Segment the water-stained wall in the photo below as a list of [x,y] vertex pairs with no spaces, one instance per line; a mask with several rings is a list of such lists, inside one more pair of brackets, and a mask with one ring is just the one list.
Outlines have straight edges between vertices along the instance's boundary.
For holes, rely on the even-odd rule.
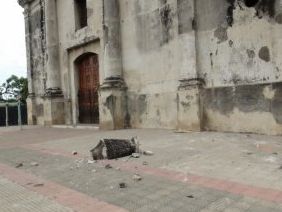
[[[87,26],[79,29],[77,25],[75,1],[56,0],[58,31],[58,49],[59,79],[64,99],[58,106],[65,118],[65,124],[78,124],[78,74],[74,61],[80,56],[90,52],[97,54],[99,58],[100,92],[99,102],[102,127],[111,129],[124,128],[165,128],[187,130],[209,130],[264,133],[269,134],[282,134],[281,90],[282,52],[282,0],[87,0]],[[48,114],[48,107],[56,107],[51,103],[44,106],[42,97],[46,89],[46,61],[48,57],[46,52],[44,0],[19,0],[19,2],[27,2],[30,10],[27,32],[27,42],[29,63],[29,88],[34,91],[37,101],[30,106],[38,123],[44,122],[44,114]]]
[[[205,109],[205,125],[207,130],[220,130],[245,132],[272,133],[270,134],[281,133],[281,123],[279,119],[281,112],[280,98],[282,65],[282,27],[281,23],[282,5],[281,0],[215,0],[211,1],[201,0],[197,0],[197,21],[198,39],[197,46],[199,62],[198,71],[200,75],[206,82],[206,88],[202,92],[203,105]],[[270,91],[274,94],[270,96],[265,96],[265,91]]]

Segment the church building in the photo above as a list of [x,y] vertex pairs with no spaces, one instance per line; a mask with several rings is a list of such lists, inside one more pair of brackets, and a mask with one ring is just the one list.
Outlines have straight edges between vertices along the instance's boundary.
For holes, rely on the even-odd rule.
[[27,65],[29,96],[27,101],[28,107],[28,124],[33,125],[65,125],[76,126],[86,124],[96,125],[103,129],[148,128],[159,128],[183,131],[211,131],[248,132],[277,135],[282,133],[282,0],[17,0],[24,9],[24,15],[26,35]]

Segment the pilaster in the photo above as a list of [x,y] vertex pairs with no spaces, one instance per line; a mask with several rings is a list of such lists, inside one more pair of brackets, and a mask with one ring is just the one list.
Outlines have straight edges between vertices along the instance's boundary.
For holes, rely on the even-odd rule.
[[45,65],[46,71],[46,88],[44,98],[44,120],[45,118],[44,124],[47,125],[63,124],[65,123],[64,97],[61,88],[60,66],[59,63],[59,41],[58,34],[57,11],[57,6],[55,0],[45,0],[45,17],[46,39],[46,67]]
[[[186,6],[190,13],[191,19],[191,25],[190,27],[194,26],[195,27],[185,33],[185,29],[179,37],[179,52],[181,52],[181,60],[179,76],[179,83],[177,95],[178,124],[177,129],[181,131],[201,131],[202,127],[202,115],[201,92],[202,88],[206,82],[199,77],[198,62],[197,45],[197,41],[196,16],[196,8],[195,1],[183,0],[183,5],[181,6]],[[184,10],[184,8],[181,9]]]
[[119,0],[103,0],[103,6],[104,10],[103,13],[104,17],[103,24],[103,32],[104,54],[103,63],[104,61],[104,81],[99,91],[100,93],[100,127],[103,129],[122,129],[125,127],[126,105],[126,85],[123,79],[123,73],[121,45],[120,25],[120,21]]

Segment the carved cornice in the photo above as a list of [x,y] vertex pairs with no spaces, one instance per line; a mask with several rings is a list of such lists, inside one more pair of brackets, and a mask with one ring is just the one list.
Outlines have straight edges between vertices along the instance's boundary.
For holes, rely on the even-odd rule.
[[35,0],[18,0],[18,4],[23,7],[27,4],[31,3],[31,2]]

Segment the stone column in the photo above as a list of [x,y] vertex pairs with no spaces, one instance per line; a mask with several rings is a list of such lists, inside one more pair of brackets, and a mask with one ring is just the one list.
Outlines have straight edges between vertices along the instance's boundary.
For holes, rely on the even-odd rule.
[[45,125],[61,124],[65,124],[64,115],[64,100],[61,88],[61,82],[59,60],[59,41],[58,34],[57,11],[56,0],[45,0],[45,7],[44,12],[45,12],[46,46],[46,58],[45,69],[47,78],[46,79],[46,87],[44,105],[44,111]]
[[29,94],[27,99],[28,117],[28,123],[29,125],[33,125],[37,124],[36,121],[36,114],[35,97],[33,80],[33,76],[32,57],[32,49],[31,45],[32,39],[30,20],[30,6],[28,3],[24,2],[21,6],[25,7],[24,8],[25,31],[26,48],[27,68],[28,88],[28,90]]
[[54,0],[45,0],[45,17],[46,39],[46,71],[47,75],[46,84],[47,89],[46,91],[48,95],[57,94],[61,93],[60,71],[59,62],[59,46],[58,33],[57,14],[56,1]]
[[104,33],[103,40],[104,38],[104,65],[105,77],[105,81],[110,80],[108,81],[117,80],[122,80],[122,62],[121,49],[120,20],[119,5],[118,0],[104,0],[104,23],[103,27]]
[[[178,7],[180,8],[179,13],[179,23],[182,27],[178,30],[182,33],[179,36],[179,52],[181,52],[181,62],[179,76],[179,84],[177,97],[178,107],[178,124],[177,128],[181,131],[201,131],[201,126],[202,114],[200,96],[202,86],[204,83],[204,81],[198,77],[197,48],[197,32],[195,28],[196,12],[196,8],[195,1],[187,0],[180,0]],[[190,16],[186,17],[188,13]]]
[[103,47],[104,53],[103,57],[104,69],[104,81],[100,89],[100,112],[101,119],[100,123],[100,127],[106,129],[120,129],[124,128],[125,110],[125,97],[126,87],[123,78],[122,68],[123,69],[122,63],[121,40],[120,25],[120,21],[119,0],[103,0],[103,18],[104,16],[103,25]]

